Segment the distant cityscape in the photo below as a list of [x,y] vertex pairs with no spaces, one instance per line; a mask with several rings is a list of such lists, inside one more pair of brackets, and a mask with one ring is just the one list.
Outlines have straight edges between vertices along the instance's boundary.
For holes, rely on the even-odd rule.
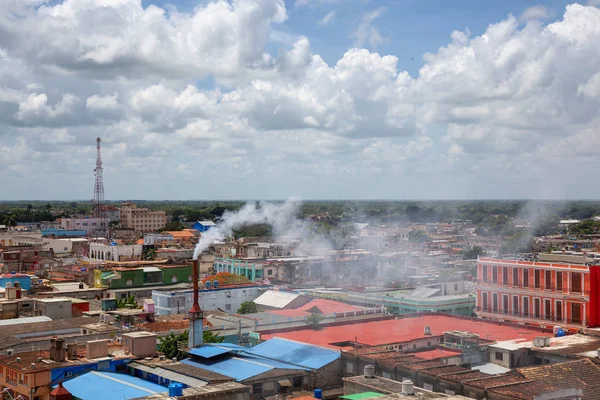
[[352,202],[308,203],[293,202],[257,203],[213,202],[194,210],[194,204],[163,210],[130,202],[105,202],[99,138],[93,200],[90,205],[76,203],[11,203],[1,208],[0,246],[0,388],[5,399],[279,399],[357,399],[414,396],[423,399],[583,399],[600,397],[600,218],[590,204],[559,208],[554,204],[526,202],[481,202],[450,205],[398,204],[375,205]]

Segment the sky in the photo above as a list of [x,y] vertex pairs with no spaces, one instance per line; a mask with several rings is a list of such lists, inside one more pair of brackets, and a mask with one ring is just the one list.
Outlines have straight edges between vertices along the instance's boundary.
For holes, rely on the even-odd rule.
[[600,0],[568,1],[492,0],[61,0],[0,0],[0,200],[87,200],[93,197],[96,138],[101,137],[106,199],[191,200],[218,199],[512,199],[596,199],[600,197],[598,152],[600,148],[600,7]]

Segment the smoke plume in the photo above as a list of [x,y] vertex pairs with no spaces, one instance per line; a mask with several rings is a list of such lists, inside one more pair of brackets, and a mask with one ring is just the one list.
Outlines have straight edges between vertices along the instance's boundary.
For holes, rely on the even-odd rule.
[[297,199],[290,199],[282,203],[273,203],[263,202],[246,204],[237,212],[226,211],[222,217],[222,221],[215,227],[203,233],[194,250],[193,260],[195,260],[216,241],[220,241],[231,235],[236,228],[252,224],[269,224],[275,237],[291,236],[300,240],[297,250],[310,253],[311,249],[324,249],[331,250],[331,243],[323,237],[314,233],[307,222],[297,218],[298,211],[301,204]]

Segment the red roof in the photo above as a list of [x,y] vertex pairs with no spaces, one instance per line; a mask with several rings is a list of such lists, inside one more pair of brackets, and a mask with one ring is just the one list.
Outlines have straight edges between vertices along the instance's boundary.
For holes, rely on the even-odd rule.
[[351,312],[365,310],[362,308],[331,300],[321,299],[315,299],[296,309],[280,310],[269,311],[270,313],[290,317],[302,317],[314,313],[327,314]]
[[380,321],[362,322],[351,324],[325,327],[321,330],[306,329],[280,333],[264,334],[264,339],[269,339],[273,337],[278,337],[337,349],[341,348],[330,343],[353,341],[372,346],[391,343],[406,342],[424,337],[424,327],[429,326],[433,335],[442,335],[445,331],[458,330],[467,331],[478,335],[483,339],[499,341],[521,338],[530,341],[541,334],[540,330],[533,329],[522,326],[503,325],[498,323],[441,315],[425,315],[417,317],[410,317]]
[[70,393],[67,389],[63,387],[62,382],[59,382],[58,386],[49,394],[52,396],[60,396],[69,395]]
[[441,349],[433,349],[435,350],[426,351],[422,352],[414,353],[414,355],[420,358],[431,360],[448,357],[459,355],[461,354],[460,352]]

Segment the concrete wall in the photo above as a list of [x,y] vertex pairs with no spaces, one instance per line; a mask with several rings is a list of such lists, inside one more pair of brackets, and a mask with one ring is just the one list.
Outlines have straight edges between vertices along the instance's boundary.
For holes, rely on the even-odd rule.
[[37,311],[43,315],[55,320],[68,318],[72,318],[72,312],[71,301],[67,299],[63,300],[57,299],[49,299],[48,301],[40,300],[35,300],[35,307]]

